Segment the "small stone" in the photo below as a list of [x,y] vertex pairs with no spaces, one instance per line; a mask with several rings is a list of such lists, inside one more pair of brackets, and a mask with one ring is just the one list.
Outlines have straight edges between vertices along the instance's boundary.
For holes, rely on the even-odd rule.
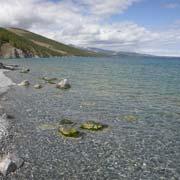
[[27,80],[22,81],[20,84],[17,85],[22,86],[29,86],[30,84],[31,83]]
[[147,166],[147,164],[145,163],[144,164],[143,162],[142,167],[144,170]]
[[38,84],[34,85],[34,88],[37,89],[41,89],[42,87],[42,85],[41,84]]
[[71,86],[68,80],[66,79],[65,79],[61,81],[55,86],[59,89],[67,89],[71,88]]

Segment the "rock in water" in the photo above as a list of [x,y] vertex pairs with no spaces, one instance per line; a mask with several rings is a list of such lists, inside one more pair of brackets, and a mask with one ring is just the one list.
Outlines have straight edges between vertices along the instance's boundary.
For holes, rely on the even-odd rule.
[[132,122],[137,120],[138,119],[137,116],[133,115],[125,115],[124,117],[123,115],[123,120],[129,121]]
[[88,130],[97,131],[104,129],[106,126],[105,125],[100,123],[101,122],[89,121],[81,125],[81,128],[84,129]]
[[30,72],[30,69],[23,69],[19,72],[22,73],[26,73]]
[[42,80],[43,80],[47,83],[52,84],[56,84],[55,80],[56,82],[57,80],[57,78],[53,78],[43,77]]
[[28,80],[25,80],[23,81],[19,84],[17,85],[22,86],[29,86],[30,84]]
[[63,79],[65,80],[60,81],[57,85],[56,87],[60,89],[67,89],[71,88],[71,86],[68,80],[67,79]]
[[74,122],[68,119],[63,119],[58,123],[61,125],[70,125],[74,124]]
[[42,87],[42,85],[38,84],[34,85],[34,88],[37,89],[41,89]]
[[6,176],[11,173],[15,171],[22,166],[24,162],[23,159],[22,159],[18,157],[14,154],[9,154],[5,156],[0,160],[0,173],[4,175],[5,176]]
[[62,135],[67,137],[78,138],[80,133],[79,132],[79,131],[74,128],[60,128],[59,131],[61,135],[62,133]]

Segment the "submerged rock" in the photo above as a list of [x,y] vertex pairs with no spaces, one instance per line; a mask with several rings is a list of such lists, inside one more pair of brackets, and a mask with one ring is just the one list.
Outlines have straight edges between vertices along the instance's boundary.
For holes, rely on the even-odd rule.
[[30,84],[31,83],[27,80],[25,80],[23,81],[17,85],[21,86],[29,86]]
[[137,116],[133,115],[125,115],[124,117],[123,115],[123,120],[130,121],[136,121],[138,119]]
[[59,89],[67,89],[71,88],[70,82],[66,79],[65,79],[61,81],[57,84],[56,88],[57,87]]
[[53,81],[57,81],[57,78],[53,78],[43,77],[42,80],[43,80],[47,83],[52,84],[57,84]]
[[102,124],[98,122],[93,121],[89,121],[81,125],[82,130],[83,129],[95,131],[101,130],[105,128],[105,125]]
[[42,85],[41,84],[37,84],[33,86],[35,89],[41,89],[42,87]]
[[77,129],[73,128],[60,128],[59,131],[61,135],[62,133],[62,135],[67,137],[78,138],[80,133]]
[[58,125],[54,124],[43,124],[37,127],[40,129],[43,130],[53,130],[58,128]]
[[74,124],[74,122],[68,119],[63,119],[58,123],[61,125],[69,125]]
[[23,164],[24,163],[23,159],[22,159],[18,157],[14,154],[9,154],[1,158],[0,163],[0,173],[4,175],[5,176],[6,176],[11,173],[15,171],[20,168]]
[[22,73],[29,73],[30,71],[30,69],[23,69],[19,72]]
[[81,106],[95,106],[97,104],[94,102],[83,102],[82,101]]

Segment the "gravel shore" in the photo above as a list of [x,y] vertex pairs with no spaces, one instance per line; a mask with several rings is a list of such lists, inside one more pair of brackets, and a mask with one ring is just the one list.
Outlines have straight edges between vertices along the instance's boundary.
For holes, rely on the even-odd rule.
[[[9,88],[9,86],[15,84],[10,80],[12,79],[10,79],[4,75],[4,72],[6,72],[6,70],[0,70],[0,97],[2,97],[2,96]],[[7,131],[8,123],[4,117],[3,119],[3,116],[4,110],[2,106],[0,104],[0,141],[1,139],[1,138],[7,134]]]

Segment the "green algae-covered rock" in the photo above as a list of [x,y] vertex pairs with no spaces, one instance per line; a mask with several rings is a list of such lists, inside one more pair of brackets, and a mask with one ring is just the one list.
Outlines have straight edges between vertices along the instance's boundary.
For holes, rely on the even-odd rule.
[[102,124],[98,122],[93,121],[89,121],[81,125],[82,130],[83,129],[95,131],[101,130],[106,127],[105,126],[105,125]]
[[60,134],[66,137],[77,138],[78,138],[80,133],[77,129],[73,128],[60,128],[59,131]]
[[74,123],[74,122],[68,119],[64,119],[60,120],[59,124],[62,125],[70,125]]

